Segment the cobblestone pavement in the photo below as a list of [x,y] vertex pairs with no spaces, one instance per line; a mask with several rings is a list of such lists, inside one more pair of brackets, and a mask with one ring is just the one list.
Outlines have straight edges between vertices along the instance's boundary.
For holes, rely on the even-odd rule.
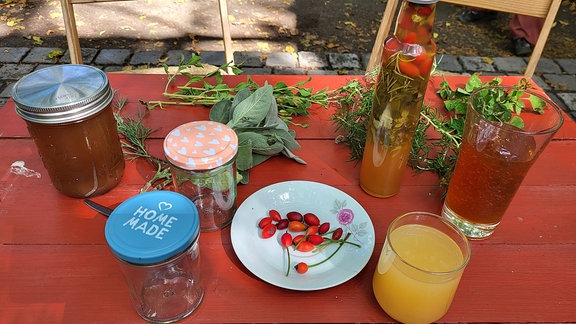
[[[325,75],[336,74],[363,75],[369,58],[369,53],[326,53],[304,52],[293,53],[283,52],[274,52],[265,54],[258,52],[236,52],[234,55],[236,64],[242,64],[242,69],[245,74],[270,74]],[[0,107],[9,99],[12,84],[23,76],[33,71],[50,65],[70,63],[69,55],[65,49],[41,47],[28,48],[24,47],[0,47]],[[107,72],[156,67],[162,62],[170,66],[177,66],[182,55],[189,57],[193,52],[180,50],[166,51],[134,51],[127,49],[103,49],[83,48],[84,63],[96,66]],[[576,121],[576,59],[553,59],[541,58],[533,78],[538,85],[545,90],[549,97],[563,108]],[[485,75],[519,75],[528,62],[524,57],[497,57],[488,59],[482,57],[442,55],[438,68],[443,71],[467,75],[474,73]],[[201,55],[203,63],[219,66],[225,63],[224,51],[203,51]],[[60,58],[50,59],[48,55],[56,49],[66,53]]]

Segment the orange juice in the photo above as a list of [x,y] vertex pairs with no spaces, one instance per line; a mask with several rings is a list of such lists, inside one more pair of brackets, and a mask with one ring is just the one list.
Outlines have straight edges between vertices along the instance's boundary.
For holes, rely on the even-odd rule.
[[373,287],[374,293],[381,307],[394,319],[406,323],[429,323],[437,320],[446,314],[450,306],[458,285],[466,262],[463,254],[457,243],[446,234],[439,230],[429,226],[418,224],[408,224],[393,229],[389,234],[380,256],[379,262],[373,278]]

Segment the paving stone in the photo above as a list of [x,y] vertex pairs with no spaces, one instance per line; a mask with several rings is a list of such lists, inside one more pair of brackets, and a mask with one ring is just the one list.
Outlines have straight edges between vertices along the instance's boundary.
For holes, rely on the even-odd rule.
[[[461,56],[460,59],[462,66],[465,71],[484,72],[495,72],[494,67],[486,61],[483,57]],[[482,73],[483,76],[487,74]]]
[[148,65],[157,66],[160,62],[164,55],[163,51],[152,50],[150,51],[135,51],[130,60],[130,64],[135,65]]
[[543,80],[540,76],[534,75],[532,78],[532,79],[536,85],[538,85],[542,90],[546,91],[551,90],[551,89],[550,85]]
[[11,96],[11,91],[14,84],[15,83],[9,83],[5,85],[5,86],[0,93],[0,98],[7,99],[9,99]]
[[295,68],[273,68],[272,70],[272,74],[281,75],[305,75],[307,74],[307,70],[306,69],[294,67]]
[[551,88],[555,90],[566,91],[576,91],[576,75],[547,74],[543,74],[542,77],[550,84]]
[[[81,48],[81,50],[82,60],[83,64],[91,64],[94,60],[99,50],[94,48]],[[67,50],[64,54],[60,59],[59,62],[65,64],[69,64],[71,63],[70,52]]]
[[234,60],[235,64],[240,65],[242,70],[246,68],[260,68],[264,66],[264,61],[261,53],[256,51],[247,51],[243,52],[234,52]]
[[319,53],[304,51],[300,51],[302,52],[298,52],[298,56],[299,66],[303,68],[312,69],[324,69],[329,67],[328,59],[324,53]]
[[576,93],[557,93],[557,96],[563,101],[567,108],[567,110],[573,113],[576,113]]
[[167,60],[164,63],[169,66],[179,66],[183,55],[184,62],[188,62],[195,52],[194,51],[180,50],[171,50],[167,52],[166,56]]
[[33,71],[35,66],[32,64],[6,64],[0,67],[0,75],[3,80],[10,80],[15,81],[28,74]]
[[538,63],[536,67],[535,72],[540,73],[556,74],[560,74],[561,73],[561,69],[559,65],[554,62],[554,60],[546,58],[541,58]]
[[351,53],[328,53],[328,60],[333,69],[361,69],[360,61],[358,55]]
[[101,65],[123,65],[127,62],[130,55],[131,55],[131,51],[127,49],[101,49],[95,59],[93,63]]
[[556,61],[563,71],[569,74],[576,74],[576,59],[556,59]]
[[19,63],[29,51],[31,49],[24,47],[0,47],[0,63]]
[[298,63],[296,55],[291,53],[285,52],[274,52],[267,55],[266,64],[267,67],[288,68],[296,68]]
[[64,50],[57,48],[50,48],[36,47],[31,49],[28,53],[22,60],[23,63],[57,63],[58,59],[56,58],[49,58],[49,55],[56,51],[60,51],[64,54]]
[[201,58],[201,62],[207,64],[216,66],[220,66],[225,64],[226,63],[226,59],[225,54],[223,51],[204,51],[200,53]]
[[459,73],[464,71],[462,66],[458,60],[458,56],[448,55],[444,54],[446,55],[437,55],[436,57],[437,63],[438,61],[437,68],[438,70],[443,71],[454,72]]
[[496,70],[508,73],[522,73],[525,69],[527,65],[525,60],[520,57],[494,57],[493,60],[493,65],[496,69]]

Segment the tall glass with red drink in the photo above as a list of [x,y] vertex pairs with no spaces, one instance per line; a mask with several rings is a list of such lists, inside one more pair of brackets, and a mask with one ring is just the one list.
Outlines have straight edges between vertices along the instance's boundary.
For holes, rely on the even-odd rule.
[[[500,222],[520,185],[532,165],[563,123],[563,118],[560,108],[553,102],[539,94],[529,90],[522,90],[512,87],[499,86],[482,88],[472,94],[469,101],[463,137],[454,172],[451,178],[445,202],[441,214],[458,226],[470,239],[481,239],[490,236]],[[502,90],[509,94],[513,91],[521,91],[518,100],[520,104],[518,110],[512,114],[522,119],[522,128],[497,120],[493,117],[485,117],[479,109],[487,100],[488,96],[493,94],[492,90]]]

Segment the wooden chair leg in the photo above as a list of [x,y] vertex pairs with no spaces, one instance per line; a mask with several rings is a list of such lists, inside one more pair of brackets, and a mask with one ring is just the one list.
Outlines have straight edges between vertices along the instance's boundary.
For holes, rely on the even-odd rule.
[[61,4],[65,26],[67,40],[71,63],[74,64],[82,64],[82,56],[77,29],[74,13],[73,6],[71,2],[67,0],[61,0]]
[[[218,0],[220,12],[221,23],[223,40],[224,42],[224,47],[226,63],[234,64],[234,61],[232,45],[232,40],[230,32],[230,25],[228,17],[228,13],[227,4],[226,0]],[[232,69],[229,67],[227,71],[229,74],[233,74]]]

